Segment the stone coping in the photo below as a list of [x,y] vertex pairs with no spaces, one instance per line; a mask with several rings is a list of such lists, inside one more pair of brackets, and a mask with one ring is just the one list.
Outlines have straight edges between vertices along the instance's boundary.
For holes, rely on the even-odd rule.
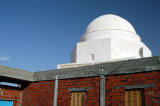
[[33,72],[26,71],[14,68],[12,68],[4,66],[0,66],[0,76],[3,77],[11,78],[19,80],[29,81],[33,81]]
[[137,59],[126,60],[115,62],[103,63],[91,65],[77,67],[61,69],[49,70],[45,71],[31,72],[17,69],[13,68],[6,67],[4,66],[0,66],[0,76],[8,78],[11,78],[19,80],[30,81],[39,81],[50,80],[54,80],[56,79],[56,75],[58,75],[58,79],[78,78],[85,77],[91,77],[103,75],[111,75],[126,74],[143,72],[154,71],[159,71],[160,69],[160,56],[154,56],[156,57],[152,57]]
[[128,74],[132,73],[145,72],[157,70],[160,70],[160,57],[158,56],[154,56],[156,57],[152,57],[137,59],[126,60],[122,61],[105,63],[90,65],[77,67],[69,68],[60,69],[44,71],[41,71],[33,73],[33,79],[34,81],[49,80],[53,80],[57,77],[54,76],[58,75],[58,79],[62,79],[75,78],[87,77],[100,76],[101,74],[105,75]]

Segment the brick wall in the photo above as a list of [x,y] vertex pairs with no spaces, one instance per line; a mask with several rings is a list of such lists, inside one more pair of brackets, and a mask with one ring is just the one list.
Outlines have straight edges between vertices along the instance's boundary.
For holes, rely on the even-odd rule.
[[124,106],[125,92],[124,94],[125,90],[123,87],[121,87],[118,89],[116,89],[117,86],[128,85],[146,84],[155,84],[155,87],[148,87],[144,88],[145,102],[145,106],[160,106],[160,72],[158,71],[155,72],[139,73],[135,74],[121,75],[117,75],[107,76],[106,79],[106,106]]
[[69,88],[76,88],[87,87],[91,87],[91,88],[87,90],[85,101],[85,106],[99,106],[99,77],[93,77],[89,78],[83,78],[71,79],[59,80],[59,84],[58,99],[58,106],[70,106],[71,96],[70,97],[71,93],[68,89]]
[[[121,75],[116,75],[106,76],[106,85],[105,83],[106,89],[106,106],[124,106],[125,102],[125,90],[123,86],[124,85],[137,85],[152,84],[156,85],[152,87],[148,87],[144,88],[145,98],[145,106],[160,106],[160,71],[154,72],[140,73]],[[72,88],[76,88],[91,87],[91,88],[87,90],[85,101],[85,106],[99,106],[99,87],[100,87],[99,83],[100,78],[98,77],[90,77],[88,78],[81,78],[69,79],[59,80],[58,85],[58,101],[57,105],[60,106],[70,106],[71,100],[71,92],[67,89]],[[38,82],[34,82],[28,85],[23,91],[22,106],[53,106],[54,85],[54,81],[42,81]]]
[[[70,96],[71,92],[67,89],[70,88],[76,88],[87,87],[91,87],[91,88],[87,90],[85,101],[85,105],[88,106],[99,106],[99,77],[93,77],[91,78],[81,78],[73,79],[59,80],[58,84],[58,101],[57,105],[60,106],[69,106],[70,104],[71,99]],[[52,81],[42,81],[38,82],[34,82],[28,85],[23,91],[22,106],[53,106],[53,102],[54,88],[54,82]]]
[[22,105],[23,106],[53,106],[53,102],[54,90],[54,81],[42,81],[38,82],[34,82],[30,84],[23,90]]
[[18,89],[13,87],[1,86],[0,89],[0,99],[5,100],[13,100],[13,106],[20,106],[21,102],[21,91]]

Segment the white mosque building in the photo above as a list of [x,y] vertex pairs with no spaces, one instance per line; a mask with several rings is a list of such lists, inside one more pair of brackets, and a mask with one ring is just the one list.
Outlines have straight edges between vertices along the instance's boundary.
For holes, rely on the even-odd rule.
[[71,54],[71,63],[67,64],[61,64],[57,66],[58,70],[60,68],[64,68],[80,66],[91,64],[95,64],[105,62],[122,61],[120,60],[134,59],[147,57],[151,57],[152,55],[151,50],[142,42],[140,37],[136,32],[133,26],[126,20],[116,15],[111,14],[107,14],[99,17],[92,21],[88,26],[83,36],[81,37],[80,42],[77,43]]

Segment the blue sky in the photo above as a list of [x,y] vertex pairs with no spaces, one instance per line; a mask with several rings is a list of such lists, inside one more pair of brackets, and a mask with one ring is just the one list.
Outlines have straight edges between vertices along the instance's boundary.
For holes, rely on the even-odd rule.
[[141,37],[143,42],[152,50],[153,56],[160,56],[159,42],[160,42],[160,0],[0,0],[0,61],[0,65],[3,65],[30,71],[37,71],[44,70],[55,69],[57,64],[69,63],[70,59],[70,53],[85,31],[85,29],[90,22],[97,17],[104,14],[115,14],[120,16],[128,20],[133,25],[137,32]]

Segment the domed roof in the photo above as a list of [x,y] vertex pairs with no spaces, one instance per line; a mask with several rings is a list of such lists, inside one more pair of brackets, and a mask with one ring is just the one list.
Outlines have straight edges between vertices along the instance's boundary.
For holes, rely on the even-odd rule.
[[[103,38],[108,36],[112,36],[114,34],[116,34],[116,36],[120,35],[118,36],[127,35],[131,37],[131,38],[136,37],[137,40],[138,39],[140,38],[137,38],[137,35],[135,30],[131,24],[126,20],[116,15],[110,14],[106,14],[108,15],[103,15],[97,18],[91,22],[88,26],[86,30],[86,33],[82,36],[81,41],[89,40],[93,38],[92,37],[97,39],[99,38]],[[112,35],[107,35],[107,33],[111,33]],[[103,31],[103,36],[102,34]],[[93,34],[94,32],[94,36]]]
[[97,18],[90,23],[87,28],[87,32],[91,32],[99,30],[122,30],[131,32],[136,33],[136,32],[132,25],[126,20],[116,15],[110,14],[106,14],[108,15],[103,15]]

